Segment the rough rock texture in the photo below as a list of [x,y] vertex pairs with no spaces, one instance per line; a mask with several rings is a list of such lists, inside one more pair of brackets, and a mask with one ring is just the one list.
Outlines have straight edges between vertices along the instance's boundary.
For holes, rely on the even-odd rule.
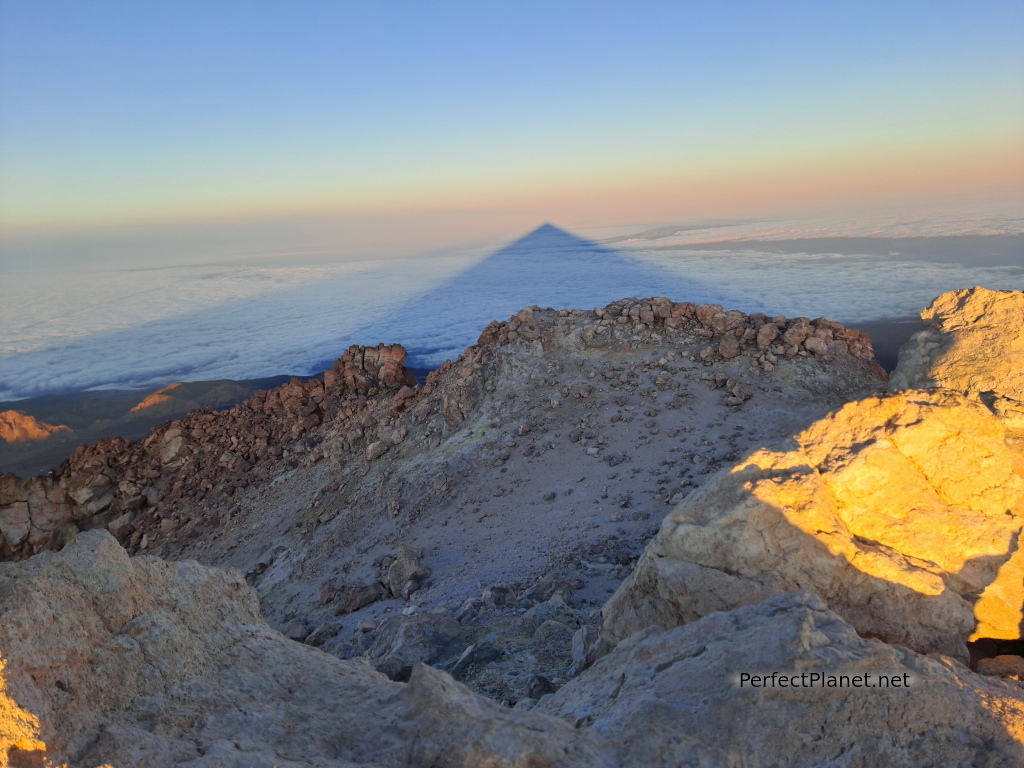
[[996,392],[1018,401],[1024,400],[1024,291],[994,291],[976,287],[943,294],[920,314],[926,329],[916,333],[900,352],[899,362],[890,380],[890,389],[942,387],[972,394]]
[[[0,527],[0,559],[21,558],[46,549],[59,549],[78,531],[109,524],[129,550],[163,552],[162,545],[187,543],[233,523],[232,497],[239,491],[280,480],[286,474],[329,458],[338,489],[353,475],[385,478],[405,458],[438,446],[441,438],[465,429],[472,415],[482,429],[482,405],[493,396],[500,380],[528,376],[533,391],[553,383],[545,375],[566,366],[558,353],[569,351],[573,366],[606,358],[601,381],[551,390],[551,409],[569,396],[594,409],[608,405],[589,398],[608,388],[646,400],[643,412],[652,410],[655,396],[666,394],[664,407],[679,410],[692,395],[682,390],[679,380],[696,378],[688,369],[699,367],[708,386],[722,390],[721,406],[738,409],[753,397],[759,378],[765,391],[778,380],[780,392],[798,392],[790,399],[832,403],[876,386],[886,377],[873,357],[868,336],[827,320],[749,315],[715,306],[659,299],[625,299],[592,311],[524,309],[505,323],[493,322],[464,354],[431,373],[422,389],[404,367],[405,351],[398,345],[349,348],[321,380],[293,381],[217,414],[207,407],[160,426],[141,442],[110,438],[78,449],[60,469],[29,481],[0,473],[0,516],[11,523]],[[395,476],[387,481],[388,513],[396,518],[416,488]],[[629,452],[609,456],[604,442],[581,429],[588,454],[614,465],[630,459]],[[430,496],[444,496],[452,481],[441,465],[430,474]],[[635,353],[642,346],[663,347],[669,358],[640,361]],[[646,440],[659,433],[653,420]]]
[[554,718],[506,709],[471,693],[443,673],[417,665],[408,685],[393,683],[363,663],[345,662],[287,639],[267,627],[260,618],[255,595],[237,572],[206,568],[190,561],[172,563],[149,557],[132,559],[105,531],[89,531],[59,553],[44,553],[25,562],[0,564],[0,763],[41,766],[41,758],[77,766],[110,764],[125,768],[143,765],[228,766],[466,766],[611,766],[598,743]]
[[[815,595],[798,591],[726,613],[713,613],[692,624],[667,631],[653,627],[626,640],[584,674],[538,704],[533,710],[557,715],[617,746],[619,763],[628,768],[667,766],[758,766],[874,768],[881,766],[970,766],[995,768],[1024,764],[1024,691],[1019,686],[975,674],[941,656],[927,656],[860,636]],[[738,687],[737,676],[743,672],[825,673],[850,676],[888,674],[906,678],[910,688]]]
[[375,668],[394,680],[408,680],[417,662],[430,664],[445,656],[461,654],[466,644],[462,639],[462,628],[453,617],[428,613],[412,615],[397,615],[386,620],[375,630],[373,642],[365,656]]
[[1024,480],[1002,422],[982,404],[946,390],[905,392],[853,402],[796,436],[790,451],[756,451],[730,471],[721,473],[669,514],[632,574],[605,607],[604,638],[613,644],[654,623],[669,627],[757,601],[781,591],[809,588],[862,634],[927,652],[939,652],[965,660],[967,638],[1019,638],[1024,600],[1024,554],[1019,539],[1024,521]]
[[[365,653],[383,636],[390,616],[408,611],[455,616],[470,644],[482,643],[458,677],[474,689],[514,705],[535,675],[557,684],[568,677],[572,648],[563,629],[534,636],[540,624],[524,615],[554,596],[539,587],[555,571],[564,576],[564,610],[547,617],[574,631],[597,622],[597,609],[628,573],[668,509],[753,448],[792,434],[850,399],[876,391],[885,380],[863,335],[825,320],[771,318],[656,298],[623,300],[591,311],[530,308],[485,330],[478,344],[430,375],[424,387],[410,386],[399,347],[353,348],[319,380],[291,382],[218,414],[205,409],[157,428],[141,442],[109,441],[81,449],[65,467],[38,480],[3,479],[0,518],[7,527],[0,555],[15,558],[62,545],[80,530],[104,525],[132,552],[238,567],[257,590],[265,619],[288,636],[347,659]],[[457,646],[448,659],[424,652],[438,666],[459,661]],[[830,342],[822,355],[806,348],[814,338]],[[415,660],[404,654],[398,673]],[[584,659],[592,657],[593,643],[582,649]]]
[[71,430],[67,426],[61,425],[56,426],[41,422],[32,416],[12,410],[0,411],[0,441],[5,441],[10,443],[35,440],[43,440],[55,434],[70,434]]
[[[0,472],[0,520],[15,518],[20,522],[12,528],[0,522],[0,558],[24,557],[46,549],[59,549],[78,531],[104,525],[115,519],[121,520],[119,531],[132,547],[150,549],[168,530],[185,528],[190,521],[176,518],[177,506],[215,491],[230,496],[236,488],[308,458],[321,424],[335,420],[358,421],[375,400],[390,400],[396,391],[416,385],[414,379],[402,363],[407,353],[398,345],[372,347],[351,346],[321,380],[296,380],[268,392],[257,392],[254,397],[224,412],[215,413],[209,408],[193,411],[183,419],[161,425],[140,442],[108,437],[93,445],[82,446],[56,472],[25,480]],[[22,536],[23,524],[28,524],[34,534]]]

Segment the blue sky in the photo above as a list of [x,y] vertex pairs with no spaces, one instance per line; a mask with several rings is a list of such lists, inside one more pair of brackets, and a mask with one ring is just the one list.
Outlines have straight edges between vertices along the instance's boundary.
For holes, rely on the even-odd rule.
[[357,3],[75,2],[0,2],[0,227],[10,230],[168,219],[394,211],[528,208],[569,218],[610,215],[661,217],[709,199],[707,213],[744,215],[767,205],[803,205],[822,199],[985,190],[1024,184],[1020,168],[1024,106],[1024,4],[1005,2],[724,3],[422,2]]
[[[628,286],[621,272],[598,273],[549,248],[538,257],[561,269],[544,278],[539,267],[465,283],[488,255],[546,221],[596,240],[666,225],[708,225],[674,246],[618,243],[633,258],[676,274],[672,298],[724,302],[735,308],[858,320],[914,313],[939,292],[976,284],[1019,289],[1018,239],[1024,228],[1024,3],[1016,2],[450,2],[190,2],[0,1],[0,392],[10,397],[95,386],[167,384],[174,380],[310,372],[351,343],[409,342],[433,364],[474,340],[480,323],[540,300],[590,305],[653,286]],[[904,259],[896,242],[889,257],[759,249],[692,251],[688,241],[873,236],[998,235],[1006,236],[1007,263],[986,266]],[[427,296],[452,309],[423,325],[397,310]]]

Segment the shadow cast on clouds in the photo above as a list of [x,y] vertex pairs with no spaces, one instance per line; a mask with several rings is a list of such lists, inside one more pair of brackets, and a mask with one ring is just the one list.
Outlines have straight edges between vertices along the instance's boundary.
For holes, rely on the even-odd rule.
[[326,369],[350,344],[401,343],[410,352],[409,365],[433,369],[474,343],[491,320],[508,318],[527,305],[550,305],[559,309],[601,306],[629,295],[642,296],[667,295],[679,300],[731,303],[722,292],[616,250],[546,224],[437,285],[429,274],[418,275],[414,262],[397,269],[393,266],[272,291],[256,297],[233,300],[130,327],[69,339],[50,347],[0,358],[0,400],[113,386],[126,388],[163,385],[176,381],[254,378],[278,374],[311,375]]
[[352,335],[359,344],[400,343],[410,352],[410,366],[435,367],[447,359],[455,359],[493,319],[503,320],[527,306],[588,309],[630,296],[667,296],[680,301],[730,303],[730,297],[706,285],[645,262],[623,251],[586,239],[546,223],[442,283],[404,302],[401,307],[369,322]]

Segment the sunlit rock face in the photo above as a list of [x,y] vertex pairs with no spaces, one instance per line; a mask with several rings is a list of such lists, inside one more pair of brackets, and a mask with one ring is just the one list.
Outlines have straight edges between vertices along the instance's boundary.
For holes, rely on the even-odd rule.
[[[815,595],[798,591],[726,613],[714,613],[693,623],[666,631],[654,626],[629,638],[578,678],[541,701],[534,710],[557,715],[616,746],[620,764],[632,768],[663,766],[761,766],[875,768],[882,766],[1004,766],[1024,764],[1024,691],[1018,685],[980,676],[941,656],[928,656],[860,636]],[[898,689],[805,687],[738,687],[739,672],[813,674],[853,677],[883,674],[900,681]]]
[[55,434],[70,434],[71,430],[65,425],[51,425],[39,421],[32,416],[12,410],[0,412],[0,440],[12,443],[17,442],[43,440]]
[[942,387],[973,394],[995,392],[1018,401],[1024,401],[1024,291],[994,291],[976,287],[943,294],[921,313],[924,329],[914,335],[901,351],[898,365],[891,377],[890,389]]
[[153,407],[173,400],[173,395],[168,393],[180,388],[182,383],[177,382],[169,385],[149,395],[131,409],[130,413],[137,413]]
[[760,450],[718,476],[672,511],[631,575],[605,607],[604,637],[613,644],[652,624],[671,627],[762,600],[778,592],[808,589],[821,594],[828,606],[865,636],[966,660],[965,641],[974,637],[1019,638],[1024,587],[1024,560],[1019,539],[1024,521],[1024,483],[1003,422],[984,405],[947,390],[905,392],[853,402],[794,437],[790,450]]
[[392,682],[364,663],[347,662],[292,641],[268,628],[260,617],[256,595],[237,571],[208,568],[191,561],[167,562],[153,557],[131,558],[108,533],[98,530],[83,533],[59,553],[44,553],[23,562],[0,564],[0,765],[109,764],[124,768],[145,765],[213,766],[409,766],[413,765],[541,767],[554,766],[610,766],[604,747],[555,718],[503,708],[472,693],[441,672],[417,665],[408,686]]

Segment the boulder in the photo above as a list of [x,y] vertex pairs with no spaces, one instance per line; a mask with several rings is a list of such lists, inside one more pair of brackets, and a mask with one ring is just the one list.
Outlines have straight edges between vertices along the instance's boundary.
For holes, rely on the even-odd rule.
[[332,766],[371,765],[381,768],[433,765],[467,768],[484,765],[537,768],[611,766],[606,747],[555,718],[505,709],[470,692],[445,674],[420,665],[413,668],[409,685],[393,683],[364,663],[346,662],[285,638],[261,621],[256,594],[239,573],[149,557],[130,558],[109,534],[99,529],[84,533],[59,553],[43,553],[26,561],[0,563],[0,765],[55,764],[137,766]]
[[185,437],[183,428],[179,426],[174,426],[164,434],[160,444],[160,460],[163,465],[170,465],[179,462],[186,447]]
[[421,565],[420,559],[422,555],[421,551],[410,547],[402,547],[400,553],[390,565],[385,579],[385,583],[392,595],[397,598],[408,598],[410,594],[418,589],[424,580],[429,578],[431,571]]
[[336,615],[343,615],[352,613],[387,596],[387,589],[378,581],[371,584],[344,588],[338,596]]
[[890,390],[915,388],[942,387],[973,394],[995,392],[1019,401],[1024,400],[1024,291],[994,291],[976,287],[943,294],[921,313],[924,329],[915,334],[900,351],[899,362],[890,379]]
[[28,502],[21,501],[13,503],[5,507],[0,507],[0,534],[12,549],[17,549],[29,536],[31,525]]
[[[1024,688],[974,673],[942,656],[927,656],[860,636],[816,595],[796,591],[726,613],[713,613],[689,625],[667,630],[653,626],[629,638],[582,675],[539,701],[532,711],[556,715],[615,746],[617,763],[625,768],[650,768],[687,765],[807,768],[830,765],[849,768],[1024,765]],[[774,672],[794,676],[772,686],[754,687],[753,675],[770,675]],[[830,687],[827,683],[846,684],[850,687]]]
[[632,573],[604,607],[604,639],[612,645],[651,625],[670,627],[796,589],[812,589],[861,634],[904,645],[923,653],[939,652],[967,661],[965,640],[985,638],[1020,639],[1024,598],[1024,479],[1002,421],[982,404],[945,389],[873,397],[848,405],[794,437],[786,450],[758,450],[730,470],[720,473],[669,514]]
[[135,515],[133,512],[127,512],[108,523],[107,527],[109,531],[116,539],[121,540],[125,539],[134,529],[132,525]]
[[397,615],[385,620],[374,632],[374,640],[366,655],[372,666],[394,680],[408,680],[416,663],[436,663],[448,657],[458,657],[466,647],[460,624],[453,617],[431,613],[418,613],[411,615]]

